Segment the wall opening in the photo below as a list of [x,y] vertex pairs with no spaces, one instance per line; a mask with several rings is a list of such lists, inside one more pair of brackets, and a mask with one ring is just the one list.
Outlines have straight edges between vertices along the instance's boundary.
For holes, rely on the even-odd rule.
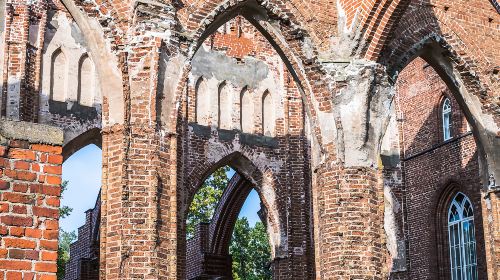
[[211,96],[210,91],[207,80],[202,77],[200,77],[197,82],[196,85],[196,122],[201,125],[210,125],[210,120]]
[[232,168],[227,165],[214,171],[204,182],[196,193],[190,206],[186,221],[187,253],[187,279],[194,279],[198,277],[224,277],[238,279],[271,279],[270,265],[271,251],[265,224],[260,220],[265,211],[261,211],[261,203],[258,195],[250,183],[243,178]]
[[62,175],[64,191],[62,191],[58,257],[58,279],[72,280],[76,279],[99,280],[99,247],[100,211],[100,198],[102,163],[102,150],[94,144],[88,144],[64,159]]
[[254,124],[255,116],[255,112],[253,96],[252,91],[248,90],[248,88],[244,88],[241,93],[241,128],[244,133],[253,133],[255,128]]
[[218,109],[219,115],[218,113],[219,118],[218,123],[219,121],[219,128],[222,129],[230,130],[234,128],[233,126],[232,111],[234,107],[234,102],[233,91],[230,85],[224,82],[219,87],[219,100],[218,105],[219,103]]
[[262,101],[262,122],[263,132],[265,136],[269,136],[271,137],[275,135],[275,125],[274,106],[272,97],[269,91],[265,90]]

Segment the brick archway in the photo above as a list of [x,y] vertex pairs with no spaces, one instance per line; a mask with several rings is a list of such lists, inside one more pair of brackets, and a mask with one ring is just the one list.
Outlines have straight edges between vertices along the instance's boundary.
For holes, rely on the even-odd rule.
[[[232,270],[231,257],[229,254],[229,247],[234,227],[239,213],[253,186],[248,180],[236,173],[229,182],[217,207],[210,223],[206,224],[199,224],[196,230],[194,237],[187,241],[187,279],[191,279],[224,277],[229,280],[232,276]],[[265,209],[262,213],[268,213]]]
[[[189,124],[190,129],[181,140],[184,146],[181,156],[184,163],[179,172],[178,185],[182,191],[177,192],[178,209],[177,230],[177,264],[178,278],[183,279],[190,273],[186,269],[186,245],[185,222],[188,210],[194,195],[205,179],[219,167],[229,165],[241,175],[259,194],[267,214],[266,221],[273,258],[273,274],[288,279],[309,279],[313,273],[311,264],[313,257],[312,242],[307,218],[310,212],[309,196],[310,182],[307,175],[308,161],[307,157],[301,152],[305,144],[304,139],[298,135],[291,135],[280,137],[274,139],[266,138],[270,143],[260,142],[264,136],[250,135],[209,128],[194,124]],[[226,205],[234,205],[221,212],[222,216],[214,240],[214,248],[220,252],[224,252],[223,248],[227,245],[229,231],[234,214],[239,207],[235,202]],[[298,176],[292,182],[289,172]]]
[[[454,49],[442,38],[434,34],[404,50],[397,63],[391,64],[390,72],[397,80],[397,85],[406,84],[401,91],[412,97],[403,100],[407,107],[406,112],[400,111],[396,115],[421,132],[425,130],[439,132],[441,118],[436,118],[433,112],[420,110],[418,114],[427,117],[418,121],[408,113],[420,107],[412,107],[412,103],[427,97],[433,109],[439,111],[441,94],[435,90],[440,88],[449,93],[449,97],[455,101],[456,114],[454,122],[457,129],[456,140],[463,136],[463,142],[470,146],[473,152],[468,154],[472,159],[462,166],[456,167],[445,179],[438,182],[434,179],[427,181],[423,180],[416,182],[410,178],[423,170],[418,168],[419,156],[432,163],[439,162],[438,151],[433,158],[423,153],[415,155],[413,143],[422,143],[421,139],[415,139],[413,134],[401,124],[401,130],[409,145],[403,144],[402,155],[403,169],[408,179],[404,183],[410,196],[405,198],[407,219],[421,222],[430,219],[431,222],[425,236],[418,232],[418,227],[409,222],[406,235],[411,239],[410,244],[431,244],[422,247],[420,251],[433,257],[424,263],[419,262],[416,251],[408,251],[408,263],[413,263],[414,267],[428,266],[437,275],[446,278],[449,272],[448,258],[445,239],[441,213],[437,210],[441,194],[445,195],[451,179],[459,183],[473,201],[479,213],[476,232],[478,243],[478,259],[483,260],[481,264],[486,264],[488,258],[495,258],[495,252],[488,243],[493,237],[487,224],[480,216],[485,217],[490,210],[486,210],[482,195],[488,195],[488,176],[495,171],[496,165],[495,158],[498,158],[491,146],[496,146],[488,136],[492,129],[484,126],[485,115],[480,102],[475,96],[481,88],[478,80],[471,79],[467,72],[472,71],[467,63],[462,64]],[[426,81],[414,70],[426,72],[427,77],[433,76],[428,85],[440,82],[440,86],[414,91],[412,95],[409,90],[411,84],[416,87],[415,80]],[[422,193],[431,193],[433,197],[431,210],[422,202],[415,200]],[[441,157],[444,161],[457,162],[453,156],[466,154],[467,148]],[[464,127],[465,122],[458,122],[457,118],[464,119],[464,114],[473,129],[474,138]],[[442,142],[444,148],[446,143],[438,133],[436,137],[427,135],[429,143]],[[484,274],[480,277],[486,277],[486,270],[491,278],[494,273],[494,266],[482,267]],[[425,91],[434,93],[431,101]],[[469,172],[468,175],[455,175],[461,172]],[[408,79],[411,72],[416,78]],[[415,236],[420,238],[415,242]],[[415,97],[421,95],[420,99]],[[405,72],[407,67],[409,72]],[[385,181],[390,184],[390,180]]]
[[[392,58],[388,63],[388,71],[396,80],[398,73],[417,57],[421,57],[434,68],[437,73],[447,85],[453,95],[457,100],[461,108],[472,127],[475,138],[478,145],[480,158],[482,162],[481,176],[485,185],[488,181],[489,174],[499,174],[497,159],[498,159],[498,153],[495,148],[497,142],[496,135],[499,119],[495,115],[491,106],[484,106],[489,103],[489,96],[492,92],[485,83],[482,83],[477,76],[473,74],[476,68],[473,62],[470,61],[463,49],[452,46],[442,37],[433,32],[419,41],[411,43],[394,52],[401,54],[396,58]],[[490,120],[490,116],[497,119],[493,122]]]
[[227,154],[223,154],[219,160],[215,163],[200,163],[203,172],[196,168],[188,177],[192,180],[184,187],[189,190],[188,199],[182,212],[182,224],[185,225],[189,209],[194,196],[206,179],[217,169],[223,166],[229,166],[234,169],[236,173],[231,180],[217,207],[209,227],[209,240],[206,250],[213,254],[221,256],[227,256],[232,231],[240,210],[249,193],[253,189],[257,190],[265,215],[265,223],[270,236],[271,254],[272,258],[279,258],[282,250],[287,246],[281,238],[282,235],[286,234],[283,229],[284,225],[280,222],[280,215],[279,206],[274,200],[276,196],[276,185],[279,185],[278,178],[274,174],[273,170],[265,167],[262,169],[255,165],[248,157],[244,155],[247,151],[243,152],[238,151]]
[[[331,99],[331,93],[328,87],[328,81],[324,75],[325,71],[318,60],[318,52],[313,42],[308,45],[309,53],[304,52],[303,44],[305,40],[312,42],[310,36],[301,26],[300,22],[293,13],[289,12],[281,1],[265,2],[253,0],[233,1],[226,0],[214,2],[208,2],[207,6],[193,14],[187,25],[190,32],[188,44],[181,45],[181,50],[187,57],[184,62],[184,67],[177,86],[175,95],[176,99],[173,104],[181,102],[191,67],[190,63],[199,48],[208,36],[224,23],[239,15],[243,16],[259,31],[272,46],[284,62],[298,88],[305,106],[305,111],[310,121],[311,131],[318,132],[313,134],[320,146],[324,141],[318,118],[318,114],[331,114],[333,106]],[[168,110],[170,117],[169,128],[173,129],[177,123],[179,114],[178,108],[172,111]],[[271,19],[280,23],[279,29],[271,23]]]
[[88,145],[93,144],[102,149],[102,143],[101,128],[93,128],[81,134],[63,145],[62,155],[64,160],[66,160],[79,150],[84,147]]

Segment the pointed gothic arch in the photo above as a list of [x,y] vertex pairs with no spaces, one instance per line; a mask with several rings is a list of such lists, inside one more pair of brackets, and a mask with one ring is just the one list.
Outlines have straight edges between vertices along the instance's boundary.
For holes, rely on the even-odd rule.
[[273,98],[269,90],[266,90],[263,95],[262,98],[262,123],[263,133],[265,136],[269,136],[271,137],[275,135],[275,123],[276,125],[275,113],[273,107],[274,107]]
[[53,52],[51,57],[50,76],[50,99],[55,101],[64,102],[66,101],[67,93],[67,73],[68,63],[65,54],[60,47]]
[[79,104],[85,106],[92,107],[94,103],[95,91],[95,83],[94,66],[93,62],[90,57],[86,52],[80,59],[78,65],[78,89],[77,91],[78,95],[77,99]]

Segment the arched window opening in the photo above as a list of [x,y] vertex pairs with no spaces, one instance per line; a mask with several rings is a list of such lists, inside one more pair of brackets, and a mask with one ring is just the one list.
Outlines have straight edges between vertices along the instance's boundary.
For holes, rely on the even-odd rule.
[[226,129],[228,130],[233,129],[232,121],[233,93],[232,89],[227,83],[223,83],[219,88],[219,102],[218,111],[219,121],[218,125],[220,129]]
[[187,279],[193,279],[202,275],[218,279],[218,277],[237,279],[271,279],[270,266],[271,250],[265,224],[261,220],[260,216],[264,215],[261,210],[261,203],[258,195],[249,182],[228,166],[224,166],[213,172],[204,182],[192,200],[186,220],[187,254]]
[[445,142],[446,141],[452,138],[451,125],[452,119],[451,121],[452,111],[451,102],[449,98],[445,98],[444,102],[443,100],[442,111],[443,132],[443,137]]
[[51,66],[51,73],[50,82],[51,80],[50,89],[50,96],[52,100],[62,102],[66,102],[66,90],[67,68],[67,63],[66,58],[64,54],[61,49],[57,49],[52,55]]
[[450,253],[450,261],[452,280],[474,280],[478,279],[476,249],[476,244],[473,209],[471,201],[462,193],[458,193],[454,198],[451,203],[448,210],[448,226]]
[[271,94],[266,90],[263,96],[262,103],[262,122],[263,132],[265,136],[274,136],[275,134],[275,119],[273,101]]
[[243,132],[248,133],[253,133],[254,131],[254,102],[252,94],[249,90],[245,88],[242,92],[241,95],[241,128]]
[[61,209],[58,258],[58,279],[99,279],[99,253],[100,205],[100,197],[102,166],[102,150],[94,144],[89,144],[71,155],[62,165],[63,191],[61,201]]
[[86,53],[80,60],[79,66],[78,79],[78,101],[80,105],[89,107],[93,106],[94,100],[94,66],[89,56]]
[[211,105],[210,94],[208,84],[206,80],[202,76],[198,81],[196,85],[196,120],[198,124],[203,125],[210,125],[210,111]]

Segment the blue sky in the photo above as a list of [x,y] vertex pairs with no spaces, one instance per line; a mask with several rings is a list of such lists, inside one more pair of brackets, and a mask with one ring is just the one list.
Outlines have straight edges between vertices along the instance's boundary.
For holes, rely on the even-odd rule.
[[63,179],[69,181],[67,189],[63,194],[61,204],[73,208],[72,214],[60,221],[61,228],[66,231],[72,231],[83,225],[85,221],[85,211],[94,207],[101,184],[101,178],[102,154],[100,148],[94,145],[88,145],[74,154],[63,163],[63,171],[62,175]]
[[[63,180],[69,181],[68,187],[63,195],[62,204],[73,208],[73,212],[67,217],[59,222],[61,227],[64,231],[75,231],[85,223],[85,211],[94,207],[95,203],[101,184],[101,168],[102,162],[101,155],[101,151],[96,145],[88,145],[74,154],[63,163]],[[252,190],[244,204],[239,215],[241,217],[246,217],[252,227],[260,219],[257,214],[260,209],[260,200],[256,191]]]

